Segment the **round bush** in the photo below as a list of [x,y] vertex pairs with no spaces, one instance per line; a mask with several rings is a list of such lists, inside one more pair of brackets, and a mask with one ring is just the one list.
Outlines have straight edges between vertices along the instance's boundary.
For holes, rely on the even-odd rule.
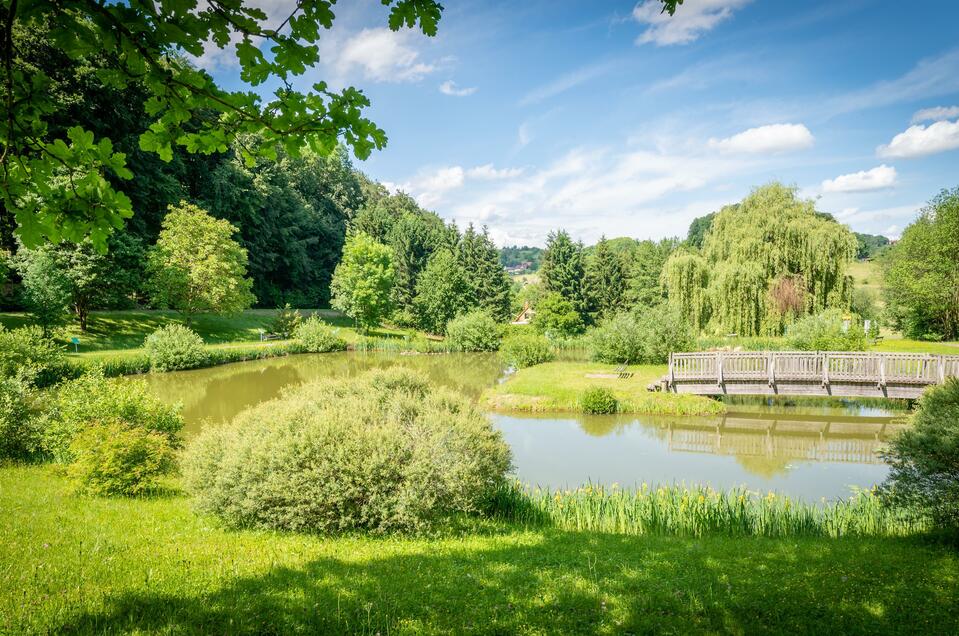
[[499,348],[500,342],[499,330],[497,324],[487,313],[480,311],[475,311],[456,317],[448,323],[446,329],[446,342],[451,350],[465,352],[482,352],[495,351]]
[[67,366],[63,348],[55,343],[52,339],[45,337],[39,327],[29,327],[7,330],[0,324],[0,378],[17,378],[28,385],[39,386],[47,386],[60,380]]
[[345,341],[337,335],[335,331],[327,324],[315,316],[311,316],[294,328],[292,334],[298,345],[302,350],[312,353],[321,353],[345,350],[347,346]]
[[611,414],[616,413],[618,407],[618,403],[615,397],[609,389],[599,387],[587,389],[580,398],[581,407],[584,413],[589,414]]
[[499,433],[465,396],[431,387],[423,377],[405,369],[374,370],[358,378],[309,383],[238,415],[231,423],[205,429],[189,445],[183,461],[184,482],[200,511],[214,514],[232,527],[253,527],[312,532],[422,530],[454,514],[485,511],[510,466],[510,451]]
[[41,426],[29,407],[29,390],[23,381],[16,378],[8,378],[0,377],[0,459],[26,460],[37,454],[41,447]]
[[114,421],[107,423],[91,423],[84,428],[71,440],[70,451],[75,460],[67,467],[67,476],[75,492],[93,495],[114,495],[135,496],[144,494],[157,488],[159,478],[170,472],[175,464],[175,453],[168,437],[160,433]]
[[631,364],[642,363],[655,364],[667,362],[670,352],[690,350],[695,344],[694,334],[687,321],[679,313],[665,305],[645,308],[632,314],[617,314],[588,333],[589,346],[594,360],[612,364]]
[[504,340],[500,349],[501,356],[506,364],[517,369],[532,366],[553,360],[555,353],[551,344],[544,336],[534,333],[524,333],[511,336]]
[[151,370],[161,372],[195,368],[202,365],[205,359],[203,347],[204,342],[200,336],[189,328],[183,325],[174,323],[165,326],[157,330],[145,339],[144,347],[150,360]]
[[178,446],[179,434],[184,424],[178,407],[167,405],[149,392],[144,382],[125,379],[107,379],[99,368],[93,371],[77,379],[63,383],[49,399],[43,423],[43,449],[56,461],[67,464],[74,459],[70,449],[73,439],[89,425],[99,422],[114,422],[164,435],[174,448]]

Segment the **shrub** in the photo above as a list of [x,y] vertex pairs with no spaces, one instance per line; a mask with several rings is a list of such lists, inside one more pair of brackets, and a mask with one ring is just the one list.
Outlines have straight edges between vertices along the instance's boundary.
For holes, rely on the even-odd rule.
[[919,405],[911,420],[911,425],[891,441],[883,457],[890,466],[890,473],[881,490],[885,500],[895,506],[919,511],[929,515],[937,526],[959,531],[959,379],[951,378],[943,385],[928,389],[920,400]]
[[67,364],[63,349],[52,340],[44,336],[40,327],[29,327],[7,330],[0,326],[0,378],[16,378],[29,385],[45,386],[58,382]]
[[544,296],[534,307],[535,312],[531,322],[532,327],[541,333],[554,337],[562,338],[576,335],[584,332],[584,322],[572,303],[554,291]]
[[122,422],[115,421],[107,423],[92,423],[83,428],[73,439],[70,445],[70,454],[75,458],[66,471],[75,491],[82,494],[135,496],[144,494],[158,487],[158,478],[170,472],[175,464],[175,453],[168,437],[160,433],[137,427],[132,427]]
[[616,413],[618,405],[616,398],[609,389],[598,387],[588,389],[581,394],[580,403],[581,407],[584,413],[589,414],[611,414]]
[[503,341],[500,352],[505,364],[515,368],[524,368],[553,360],[555,355],[552,345],[544,336],[533,333],[523,333],[510,336]]
[[446,339],[448,347],[453,351],[474,352],[496,351],[500,344],[500,337],[497,324],[487,313],[480,311],[474,311],[455,318],[448,323],[446,329]]
[[328,325],[316,316],[311,316],[296,327],[293,332],[293,337],[302,350],[312,353],[321,353],[346,350],[346,342]]
[[21,379],[0,377],[0,460],[8,459],[21,460],[29,459],[39,451],[41,446],[41,428],[37,419],[31,411],[29,404],[29,389]]
[[614,364],[665,363],[671,352],[688,350],[695,346],[695,337],[687,321],[674,309],[664,304],[643,309],[633,314],[621,314],[614,316],[589,332],[589,342],[591,354],[594,360]]
[[47,411],[44,415],[44,449],[56,462],[69,463],[74,458],[69,448],[75,436],[87,426],[99,422],[121,423],[132,428],[140,428],[166,436],[172,447],[178,447],[178,434],[184,425],[178,406],[169,406],[148,392],[145,382],[126,379],[109,379],[104,377],[101,369],[95,369],[80,378],[63,383],[48,401]]
[[278,309],[277,313],[270,325],[269,329],[271,333],[279,335],[285,338],[290,338],[293,333],[302,322],[303,318],[298,309],[292,308],[290,304],[286,303],[283,308]]
[[848,328],[844,331],[844,320],[842,311],[838,309],[829,309],[818,314],[806,316],[797,321],[787,329],[786,339],[789,346],[795,349],[806,351],[861,351],[866,349],[866,336],[860,323],[855,319],[850,320]]
[[485,511],[510,465],[510,451],[500,435],[466,397],[430,386],[424,378],[406,369],[375,370],[357,378],[309,383],[240,414],[231,423],[204,429],[188,447],[183,463],[184,482],[200,511],[214,514],[231,526],[319,532],[333,532],[360,529],[379,531],[426,529],[453,514]]
[[150,359],[151,370],[161,372],[195,368],[203,365],[204,359],[204,343],[201,337],[189,328],[183,325],[173,323],[158,329],[146,338],[144,345],[146,352]]

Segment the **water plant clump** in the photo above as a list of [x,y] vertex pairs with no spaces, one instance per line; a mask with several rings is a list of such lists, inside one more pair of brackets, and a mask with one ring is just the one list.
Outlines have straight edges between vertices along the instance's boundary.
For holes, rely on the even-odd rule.
[[497,494],[494,508],[496,517],[513,522],[534,526],[550,526],[565,530],[637,535],[667,535],[700,537],[708,535],[786,537],[904,536],[921,533],[929,529],[929,518],[912,510],[887,507],[874,491],[857,490],[849,499],[809,504],[771,492],[764,494],[742,489],[719,491],[703,486],[668,486],[652,488],[645,484],[635,489],[589,485],[574,490],[556,491],[527,487],[515,482],[502,487]]
[[580,399],[580,404],[584,413],[589,414],[612,414],[616,413],[618,405],[617,399],[610,390],[604,387],[596,387],[585,390]]

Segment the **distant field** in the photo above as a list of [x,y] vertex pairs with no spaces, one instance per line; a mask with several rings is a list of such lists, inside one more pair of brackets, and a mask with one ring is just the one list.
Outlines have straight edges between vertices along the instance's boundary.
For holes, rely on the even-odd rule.
[[538,273],[529,273],[531,274],[512,275],[511,279],[519,282],[523,284],[535,284],[540,282],[540,277]]
[[856,287],[867,289],[873,292],[876,296],[877,301],[881,302],[882,280],[881,270],[879,265],[875,260],[869,261],[854,261],[849,269],[849,273],[852,277]]

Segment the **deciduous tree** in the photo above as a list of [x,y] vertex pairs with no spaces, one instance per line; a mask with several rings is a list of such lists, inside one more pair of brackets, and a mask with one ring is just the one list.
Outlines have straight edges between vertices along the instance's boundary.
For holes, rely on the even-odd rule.
[[392,260],[392,252],[389,247],[377,242],[367,234],[358,232],[348,237],[343,249],[342,259],[335,269],[332,284],[332,305],[354,319],[364,331],[377,326],[392,310],[391,295],[394,280],[394,268]]

